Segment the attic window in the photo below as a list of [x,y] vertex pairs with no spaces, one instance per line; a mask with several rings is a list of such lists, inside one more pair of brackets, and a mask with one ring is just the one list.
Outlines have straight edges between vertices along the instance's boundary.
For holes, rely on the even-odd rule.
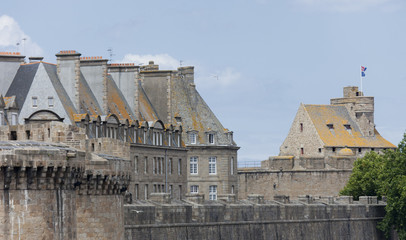
[[303,123],[300,123],[300,132],[303,132]]
[[190,144],[196,144],[197,140],[197,134],[195,133],[191,133],[190,132],[189,137]]
[[54,99],[51,95],[49,98],[48,96],[48,106],[50,107],[54,107]]
[[209,143],[212,144],[214,144],[214,140],[215,142],[214,138],[214,134],[208,134]]
[[175,119],[177,122],[178,123],[182,122],[182,118],[178,116],[176,117],[175,118]]
[[38,108],[38,98],[36,97],[32,97],[32,107],[36,108],[37,106]]
[[333,124],[327,124],[327,126],[330,130],[334,129]]
[[344,124],[345,129],[349,132],[348,133],[352,134],[351,129],[352,131],[350,124]]

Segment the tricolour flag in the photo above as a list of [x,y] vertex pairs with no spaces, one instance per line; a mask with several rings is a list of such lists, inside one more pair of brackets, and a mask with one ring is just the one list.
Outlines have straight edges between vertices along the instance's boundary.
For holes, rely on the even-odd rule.
[[367,67],[365,67],[361,66],[361,76],[364,77],[365,77],[365,72],[367,69]]

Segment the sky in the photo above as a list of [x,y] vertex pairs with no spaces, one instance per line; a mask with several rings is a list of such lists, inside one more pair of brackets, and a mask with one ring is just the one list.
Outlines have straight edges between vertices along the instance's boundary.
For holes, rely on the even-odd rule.
[[[0,11],[0,51],[19,51],[28,56],[43,56],[47,62],[56,62],[55,54],[61,50],[76,50],[84,56],[102,56],[115,62],[133,62],[146,65],[152,59],[163,69],[175,69],[180,66],[195,66],[195,78],[196,88],[225,127],[234,132],[234,139],[241,148],[238,153],[239,162],[261,161],[278,154],[280,146],[287,135],[300,103],[309,104],[328,104],[331,98],[342,97],[343,86],[360,86],[360,66],[367,66],[366,77],[363,81],[364,96],[375,96],[375,125],[381,135],[396,145],[401,140],[406,129],[406,67],[406,3],[402,0],[249,0],[188,1],[184,0],[162,1],[54,1],[29,1],[17,0],[3,2]],[[110,57],[108,49],[113,49]]]

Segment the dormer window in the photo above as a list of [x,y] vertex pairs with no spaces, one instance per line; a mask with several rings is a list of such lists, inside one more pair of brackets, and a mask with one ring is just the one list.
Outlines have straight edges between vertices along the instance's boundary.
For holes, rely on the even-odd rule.
[[346,129],[349,134],[352,134],[351,129],[352,131],[350,124],[344,124],[345,129]]
[[215,142],[214,138],[214,134],[208,134],[209,145],[210,144],[214,144]]
[[33,108],[37,108],[38,106],[38,98],[36,97],[32,97],[32,106]]
[[333,124],[327,124],[327,127],[331,130],[335,129],[334,128]]
[[198,139],[196,138],[198,138],[198,134],[197,131],[193,131],[188,133],[189,143],[192,144],[197,144]]

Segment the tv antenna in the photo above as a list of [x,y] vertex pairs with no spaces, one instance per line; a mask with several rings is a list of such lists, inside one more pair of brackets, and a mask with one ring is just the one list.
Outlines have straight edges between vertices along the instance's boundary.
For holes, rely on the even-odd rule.
[[116,54],[113,54],[113,50],[111,47],[108,49],[107,50],[109,53],[109,60],[111,64],[112,61],[112,57]]
[[25,42],[27,39],[28,38],[23,38],[22,41],[23,48],[22,53],[24,56],[25,52]]

